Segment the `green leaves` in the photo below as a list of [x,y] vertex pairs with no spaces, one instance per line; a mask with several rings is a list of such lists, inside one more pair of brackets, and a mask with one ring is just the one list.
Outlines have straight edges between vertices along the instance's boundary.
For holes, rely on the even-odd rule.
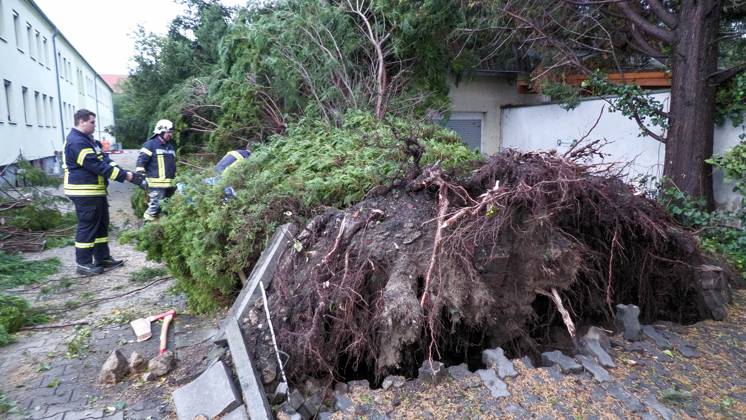
[[[268,143],[255,148],[251,157],[237,164],[218,185],[210,186],[202,182],[202,175],[190,175],[179,180],[187,183],[185,195],[176,195],[164,206],[167,216],[152,224],[145,225],[138,236],[139,247],[147,251],[149,257],[164,261],[177,279],[177,287],[186,293],[193,309],[202,312],[211,311],[228,302],[239,286],[237,272],[250,270],[276,228],[283,223],[308,219],[326,207],[342,208],[359,201],[375,186],[394,182],[401,177],[412,162],[404,152],[399,139],[406,136],[419,139],[424,148],[421,165],[440,162],[443,167],[468,170],[468,162],[479,159],[479,155],[468,148],[452,133],[439,127],[420,125],[395,118],[384,124],[366,112],[349,112],[344,117],[340,127],[329,125],[312,118],[305,119],[288,127],[286,135],[272,137]],[[224,202],[222,189],[231,185],[237,193],[234,199]]]

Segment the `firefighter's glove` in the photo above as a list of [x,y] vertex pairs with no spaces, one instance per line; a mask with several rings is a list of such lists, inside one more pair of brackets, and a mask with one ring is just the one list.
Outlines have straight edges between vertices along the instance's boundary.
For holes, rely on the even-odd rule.
[[132,178],[130,182],[135,185],[144,190],[148,189],[148,184],[145,177],[141,174],[139,173],[132,173]]

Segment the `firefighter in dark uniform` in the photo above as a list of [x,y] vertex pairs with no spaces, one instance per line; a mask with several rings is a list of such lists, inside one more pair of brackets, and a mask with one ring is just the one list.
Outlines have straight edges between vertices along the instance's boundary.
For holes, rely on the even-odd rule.
[[175,191],[176,159],[175,149],[171,142],[173,135],[173,123],[168,120],[160,120],[156,124],[153,134],[141,147],[136,167],[137,174],[144,174],[149,188],[148,196],[149,202],[143,217],[146,221],[156,220],[160,212],[161,199],[172,196]]
[[228,168],[233,167],[237,163],[249,157],[251,154],[247,147],[247,149],[234,150],[229,152],[216,164],[215,169],[217,175],[221,177]]
[[123,261],[112,259],[108,245],[108,231],[109,219],[107,195],[107,186],[110,179],[120,182],[129,181],[139,185],[144,181],[142,177],[122,169],[103,152],[101,143],[95,140],[91,136],[95,130],[96,117],[93,112],[81,108],[74,115],[74,127],[67,136],[63,150],[64,193],[74,204],[78,221],[75,242],[77,273],[84,275],[100,274],[104,269],[121,265]]

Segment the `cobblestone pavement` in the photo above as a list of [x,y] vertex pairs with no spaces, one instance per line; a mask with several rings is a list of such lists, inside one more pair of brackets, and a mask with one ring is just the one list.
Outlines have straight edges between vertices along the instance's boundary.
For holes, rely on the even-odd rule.
[[[28,260],[59,257],[62,262],[61,270],[46,283],[8,291],[29,300],[35,307],[47,308],[54,314],[53,325],[85,322],[89,324],[19,333],[16,343],[0,348],[0,371],[3,377],[0,388],[16,406],[11,418],[50,419],[157,419],[173,417],[173,409],[170,404],[170,389],[202,371],[203,358],[211,349],[210,337],[216,330],[216,318],[200,318],[187,314],[183,297],[171,291],[172,280],[166,279],[144,288],[149,282],[137,283],[130,279],[130,273],[143,267],[160,267],[155,263],[146,261],[144,254],[113,240],[110,244],[113,257],[126,259],[124,266],[98,276],[85,278],[75,275],[74,247],[65,247],[27,255]],[[135,350],[147,360],[157,354],[160,323],[153,323],[153,339],[140,343],[134,343],[134,335],[128,323],[133,319],[162,312],[171,308],[177,309],[177,316],[169,332],[169,348],[175,350],[178,361],[176,371],[158,381],[146,382],[132,374],[121,383],[108,388],[97,383],[100,368],[112,350],[118,349],[127,357]],[[132,214],[129,201],[134,185],[113,183],[110,189],[110,211],[115,227],[130,224],[136,219]],[[133,166],[135,154],[111,155],[127,168]]]

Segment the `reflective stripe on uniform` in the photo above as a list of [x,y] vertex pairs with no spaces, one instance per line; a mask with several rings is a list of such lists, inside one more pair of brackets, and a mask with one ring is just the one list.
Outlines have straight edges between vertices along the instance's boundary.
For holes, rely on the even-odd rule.
[[65,189],[63,193],[67,196],[106,196],[107,194],[105,190],[73,190]]
[[114,167],[111,174],[109,178],[112,180],[116,180],[116,179],[120,172],[119,168],[115,167]]
[[146,178],[149,187],[158,188],[166,188],[173,187],[174,185],[174,181],[173,179],[163,178]]
[[108,241],[108,237],[98,237],[100,238],[95,238],[94,243],[98,244],[103,243],[107,243]]
[[94,247],[94,243],[93,242],[89,243],[75,242],[75,247],[78,248],[92,248]]
[[83,162],[86,155],[94,153],[93,149],[91,148],[85,148],[80,151],[76,161],[77,164],[81,166],[83,165]]
[[111,166],[118,166],[116,162],[112,161],[108,164]]
[[158,173],[158,178],[163,179],[165,178],[165,160],[162,154],[157,155]]
[[238,161],[245,159],[245,157],[238,152],[236,151],[230,151],[229,154],[231,155]]
[[140,149],[140,152],[145,154],[149,156],[152,156],[152,152],[148,149],[144,147]]

